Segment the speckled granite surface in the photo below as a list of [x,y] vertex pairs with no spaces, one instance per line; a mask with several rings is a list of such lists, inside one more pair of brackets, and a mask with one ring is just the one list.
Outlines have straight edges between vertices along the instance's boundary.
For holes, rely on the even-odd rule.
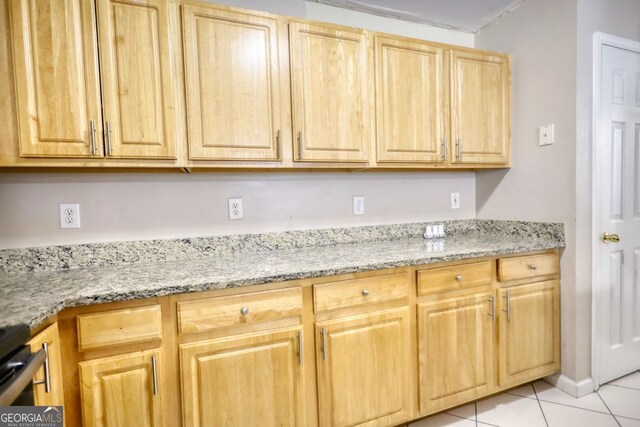
[[394,239],[376,240],[359,243],[336,243],[311,247],[264,250],[252,253],[241,251],[227,255],[165,261],[142,262],[50,271],[0,273],[0,326],[22,323],[35,327],[47,318],[66,308],[84,305],[250,285],[407,266],[564,247],[564,228],[562,224],[526,223],[498,221],[475,221],[458,228],[444,240],[444,248],[440,251],[429,250],[428,244],[422,237],[402,236]]

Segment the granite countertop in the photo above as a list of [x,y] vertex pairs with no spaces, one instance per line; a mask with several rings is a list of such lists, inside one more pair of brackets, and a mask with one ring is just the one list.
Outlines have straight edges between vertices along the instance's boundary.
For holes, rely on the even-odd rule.
[[268,251],[260,253],[239,253],[223,256],[117,265],[37,272],[8,272],[0,275],[0,327],[22,323],[35,327],[51,316],[66,308],[92,304],[120,301],[292,280],[458,260],[481,257],[520,253],[564,247],[564,232],[561,237],[542,233],[521,234],[515,233],[495,233],[481,230],[467,229],[445,238],[442,250],[430,249],[426,240],[419,237]]

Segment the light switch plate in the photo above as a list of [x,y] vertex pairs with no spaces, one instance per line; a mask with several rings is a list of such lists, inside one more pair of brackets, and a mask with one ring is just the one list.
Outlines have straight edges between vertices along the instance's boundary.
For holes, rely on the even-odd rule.
[[460,198],[459,193],[455,192],[457,193],[451,193],[451,209],[456,209],[460,208]]
[[541,146],[550,145],[554,143],[554,124],[547,124],[549,125],[540,126],[539,131],[539,145]]

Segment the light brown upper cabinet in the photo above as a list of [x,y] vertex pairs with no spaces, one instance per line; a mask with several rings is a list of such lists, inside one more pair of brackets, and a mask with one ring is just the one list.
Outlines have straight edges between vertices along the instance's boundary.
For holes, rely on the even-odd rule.
[[176,157],[176,119],[174,75],[171,66],[169,0],[43,0],[37,1],[11,0],[11,35],[13,40],[17,109],[20,132],[20,155],[25,157],[94,158],[106,157],[140,159],[149,158],[159,159]]
[[328,25],[324,26],[290,21],[290,43],[293,115],[294,160],[303,161],[348,162],[368,162],[374,118],[372,108],[373,88],[371,84],[372,76],[372,62],[368,50],[367,37],[365,31]]
[[101,124],[101,112],[97,50],[96,46],[97,38],[94,2],[85,0],[46,0],[42,1],[10,0],[10,6],[18,121],[19,125],[20,155],[27,157],[89,157],[102,155],[102,141],[98,134]]
[[447,160],[448,121],[447,108],[448,95],[446,84],[445,64],[449,52],[442,47],[426,43],[375,35],[377,142],[377,162],[441,162]]
[[451,158],[454,163],[478,163],[505,164],[509,162],[510,140],[510,65],[509,56],[463,50],[451,50],[451,89],[453,154]]
[[186,87],[189,157],[193,160],[248,160],[273,161],[281,159],[283,126],[280,110],[289,108],[289,104],[281,105],[287,97],[281,95],[282,86],[279,62],[280,49],[279,42],[282,33],[286,44],[286,22],[272,15],[242,13],[206,6],[185,5],[183,9],[183,28],[185,52]]
[[169,34],[169,0],[97,0],[98,10],[99,37],[104,113],[104,131],[108,156],[124,158],[175,158],[176,125],[175,121],[174,76],[171,67],[171,52]]

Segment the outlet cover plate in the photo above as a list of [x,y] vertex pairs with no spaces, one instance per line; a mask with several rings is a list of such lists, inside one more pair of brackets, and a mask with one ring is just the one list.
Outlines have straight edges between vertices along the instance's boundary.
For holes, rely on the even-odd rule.
[[364,215],[365,211],[364,202],[364,196],[354,196],[353,199],[353,215]]
[[238,220],[243,219],[243,198],[229,198],[228,200],[229,220]]
[[80,211],[78,203],[66,204],[61,203],[59,206],[60,208],[60,229],[75,228],[80,228]]

